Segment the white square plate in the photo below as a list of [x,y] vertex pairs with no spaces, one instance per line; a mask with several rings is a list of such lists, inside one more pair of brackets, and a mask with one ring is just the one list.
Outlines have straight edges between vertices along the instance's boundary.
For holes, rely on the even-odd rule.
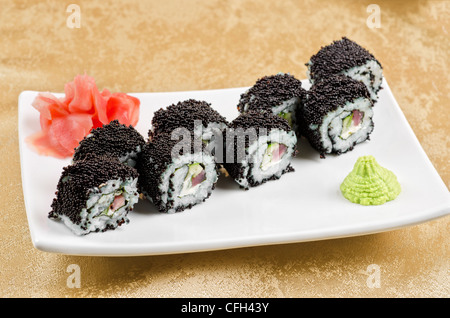
[[[63,160],[39,155],[32,151],[24,141],[26,137],[39,130],[39,113],[30,105],[38,92],[24,91],[19,96],[19,135],[22,181],[26,209],[32,241],[36,248],[43,251],[76,255],[119,256],[149,255],[192,252],[327,239],[360,235],[391,230],[423,222],[447,215],[450,211],[450,199],[449,192],[420,145],[391,92],[386,80],[374,110],[375,127],[370,140],[356,146],[353,151],[337,156],[330,155],[321,160],[318,153],[311,148],[306,140],[299,140],[299,154],[293,161],[294,172],[283,175],[280,179],[246,191],[240,189],[234,181],[221,175],[215,190],[207,201],[181,213],[167,214],[157,212],[153,205],[146,201],[140,201],[129,215],[130,223],[111,231],[78,237],[61,223],[47,218],[62,168],[70,163],[70,159]],[[340,193],[339,186],[351,169],[359,156],[373,155],[380,164],[395,173],[402,187],[402,192],[396,199],[379,206],[363,206],[349,202]],[[247,88],[231,88],[214,90],[161,93],[141,93],[129,94],[141,99],[140,119],[136,129],[146,138],[154,111],[180,101],[191,98],[207,101],[230,121],[238,115],[236,106],[241,93]],[[303,86],[309,89],[309,83],[304,79]]]

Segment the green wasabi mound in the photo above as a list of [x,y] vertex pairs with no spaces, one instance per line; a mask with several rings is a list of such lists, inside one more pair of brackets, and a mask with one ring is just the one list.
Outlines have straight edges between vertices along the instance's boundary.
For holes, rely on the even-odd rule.
[[343,196],[353,203],[364,205],[380,205],[395,199],[401,193],[401,187],[394,173],[378,164],[374,157],[369,155],[360,157],[355,164],[353,169],[344,180],[340,187]]

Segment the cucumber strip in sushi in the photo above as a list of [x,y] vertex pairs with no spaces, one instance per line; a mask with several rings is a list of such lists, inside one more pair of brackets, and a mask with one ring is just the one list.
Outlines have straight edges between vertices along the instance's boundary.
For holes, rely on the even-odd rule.
[[128,214],[139,200],[139,196],[137,188],[138,176],[136,169],[123,164],[114,158],[103,156],[90,155],[83,159],[79,160],[64,168],[57,187],[56,195],[51,206],[52,210],[49,214],[49,218],[62,221],[72,232],[78,235],[84,235],[94,232],[103,232],[107,230],[113,230],[120,226],[129,222]]
[[207,147],[213,154],[217,145],[213,142],[216,137],[222,135],[222,131],[228,126],[227,120],[207,102],[193,99],[188,99],[158,110],[154,113],[151,124],[152,126],[148,133],[150,140],[162,133],[171,133],[178,128],[185,128],[194,133],[195,138],[200,138]]
[[368,139],[374,128],[373,117],[373,104],[366,86],[360,82],[349,78],[351,77],[335,75],[314,84],[308,92],[308,98],[301,112],[303,125],[306,137],[314,148],[319,151],[322,157],[331,153],[340,154],[352,150],[356,144],[363,142]]
[[286,120],[270,112],[259,112],[251,111],[240,115],[230,123],[230,127],[224,132],[225,148],[225,157],[223,165],[230,176],[238,183],[241,188],[248,189],[262,184],[269,180],[275,180],[280,178],[283,174],[294,170],[291,165],[291,159],[296,153],[297,136]]
[[241,95],[237,108],[240,113],[245,113],[251,111],[269,111],[287,120],[294,131],[297,131],[297,112],[306,97],[306,90],[302,88],[302,83],[292,75],[284,73],[278,73],[278,74],[259,78],[254,85]]
[[92,130],[84,139],[80,141],[79,145],[75,150],[73,161],[77,161],[92,153],[100,155],[106,155],[115,157],[121,162],[134,168],[139,153],[145,143],[143,136],[133,127],[120,124],[118,120],[114,120],[107,124]]
[[181,212],[203,202],[210,197],[218,179],[219,171],[214,156],[205,150],[205,145],[199,138],[194,138],[192,133],[188,131],[181,139],[175,138],[173,134],[159,134],[145,145],[138,162],[139,179],[140,189],[147,199],[154,203],[160,212],[170,213]]
[[365,84],[369,91],[372,101],[376,102],[378,98],[378,93],[381,88],[382,80],[383,76],[381,64],[370,52],[355,42],[345,37],[328,45],[320,49],[310,60],[306,65],[308,69],[307,74],[309,79],[312,84],[329,76],[335,74],[339,74],[346,75]]

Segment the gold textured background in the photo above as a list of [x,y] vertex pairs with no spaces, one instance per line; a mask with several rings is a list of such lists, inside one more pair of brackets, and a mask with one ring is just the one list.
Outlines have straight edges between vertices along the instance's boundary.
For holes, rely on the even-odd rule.
[[[385,76],[399,104],[427,154],[447,186],[450,187],[449,60],[450,1],[407,0],[403,1],[249,0],[83,1],[79,0],[15,1],[0,0],[0,178],[2,202],[0,209],[0,297],[365,297],[449,297],[449,217],[390,232],[343,239],[177,255],[122,258],[78,257],[51,254],[37,251],[31,244],[22,193],[17,125],[17,98],[22,90],[58,91],[77,74],[85,72],[95,78],[100,89],[128,92],[149,92],[191,90],[251,86],[259,76],[288,71],[301,79],[305,78],[305,63],[321,46],[346,35],[369,49],[383,63]],[[81,7],[81,29],[71,29],[66,26],[66,8],[72,2]],[[381,270],[381,288],[367,288],[365,271],[369,264],[378,264]],[[381,7],[381,29],[368,29],[366,8],[372,2]],[[69,289],[66,284],[69,264],[78,264],[81,269],[81,288]]]

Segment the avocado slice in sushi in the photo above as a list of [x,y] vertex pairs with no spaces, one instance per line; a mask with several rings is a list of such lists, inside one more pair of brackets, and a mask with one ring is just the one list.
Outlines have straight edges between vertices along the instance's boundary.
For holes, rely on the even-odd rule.
[[288,122],[290,127],[293,127],[293,123],[292,114],[291,112],[282,112],[277,115],[281,117],[281,118],[286,119]]

